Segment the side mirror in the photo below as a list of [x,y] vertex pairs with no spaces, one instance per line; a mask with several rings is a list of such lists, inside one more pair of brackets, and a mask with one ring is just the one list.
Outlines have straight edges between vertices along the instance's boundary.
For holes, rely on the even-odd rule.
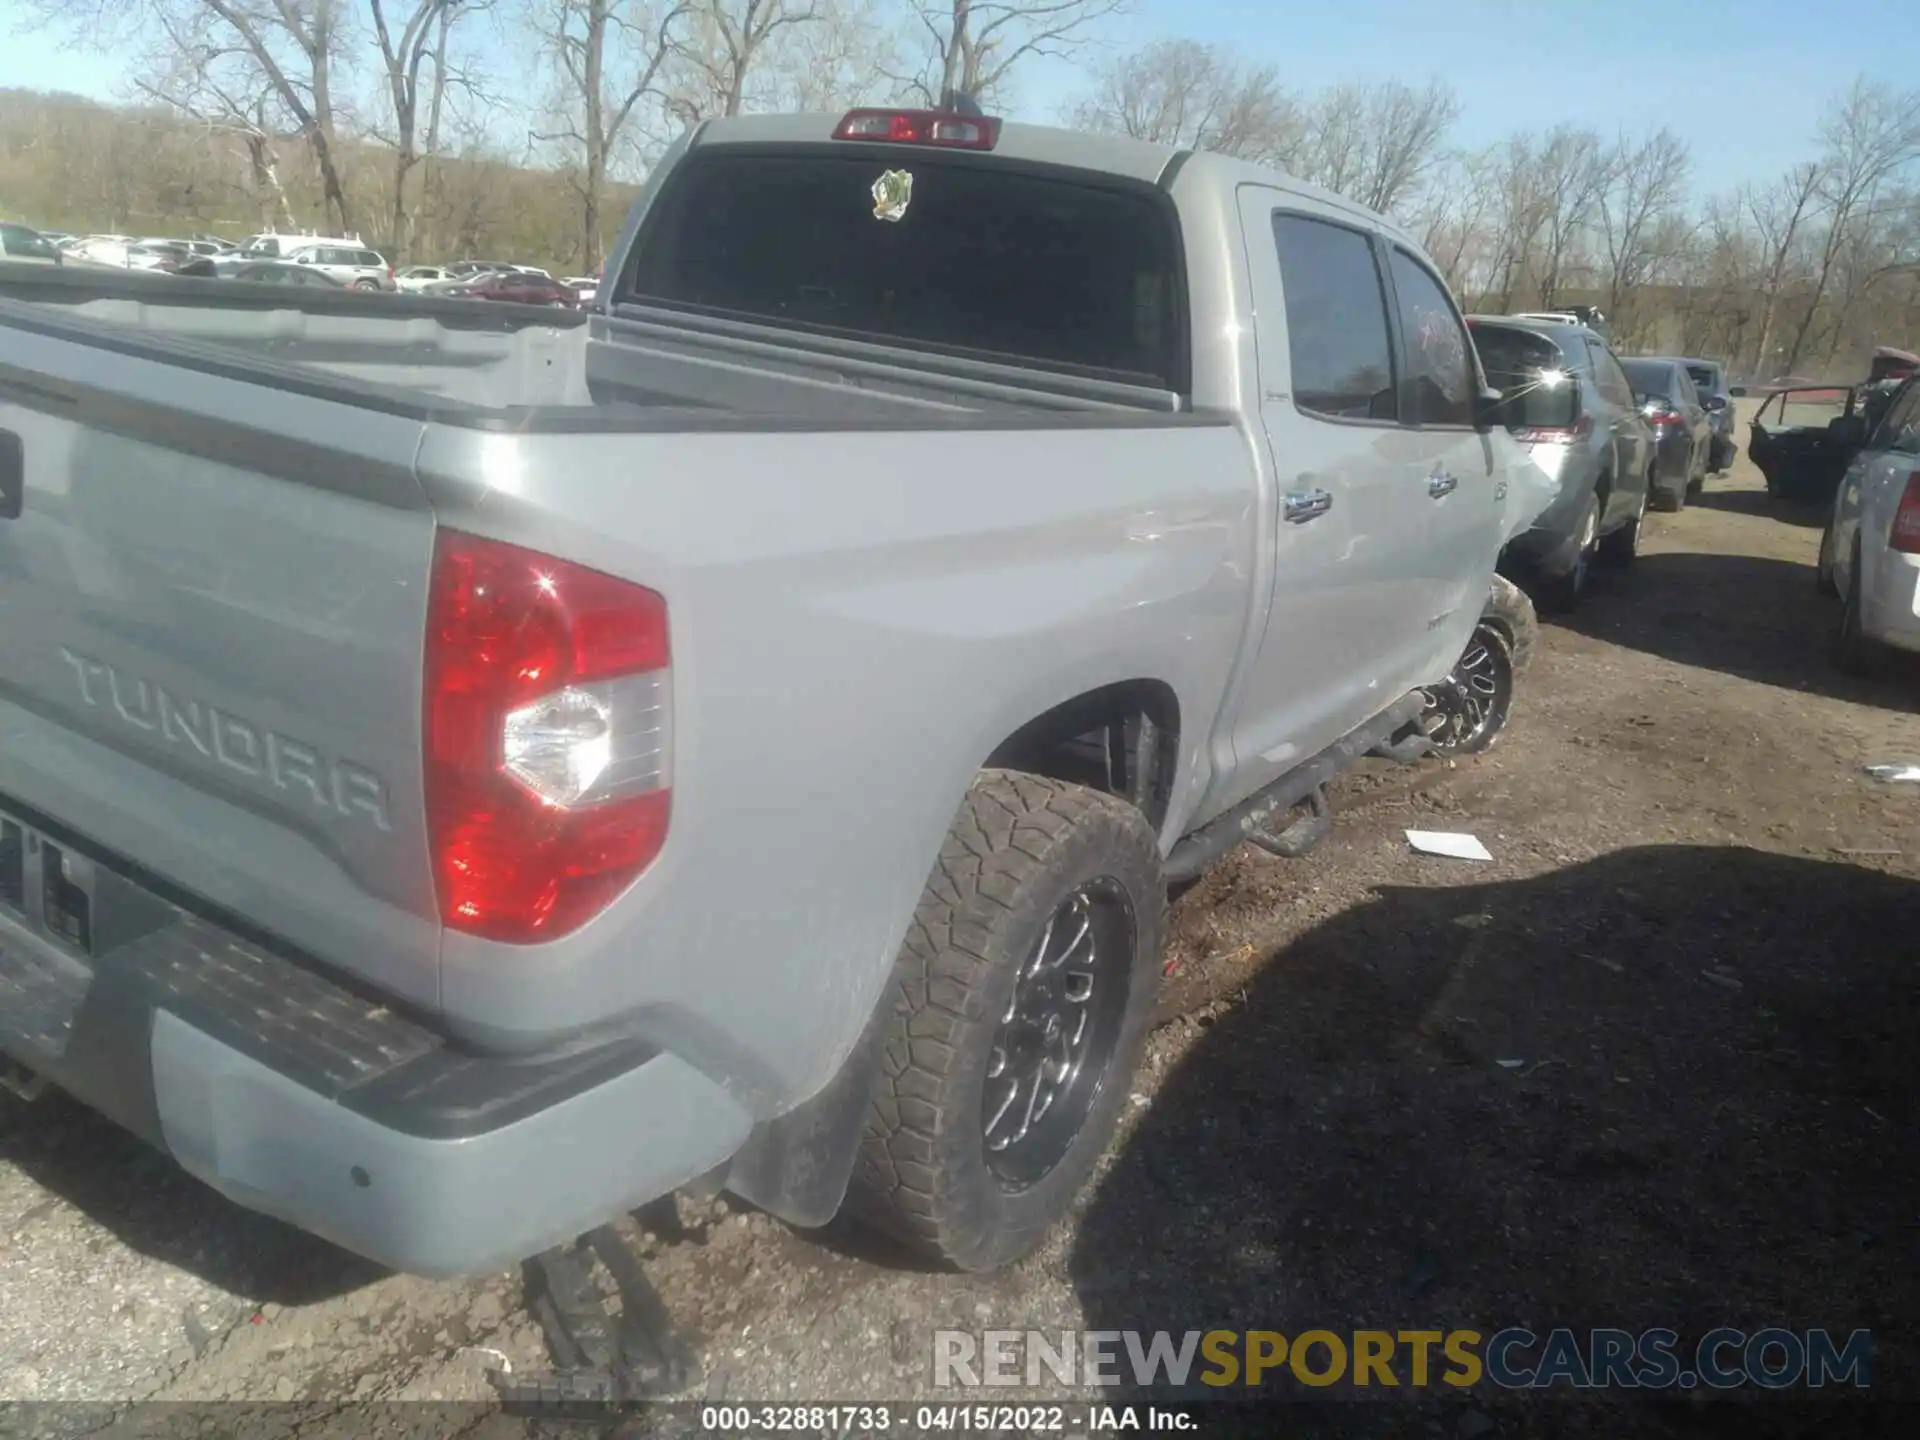
[[1504,391],[1488,387],[1480,390],[1474,402],[1474,427],[1484,434],[1504,425],[1505,402]]
[[1748,389],[1743,385],[1733,385],[1728,388],[1728,396],[1734,399],[1739,399],[1746,398],[1748,394]]
[[1705,397],[1703,404],[1705,409],[1716,412],[1726,409],[1727,398],[1717,394]]

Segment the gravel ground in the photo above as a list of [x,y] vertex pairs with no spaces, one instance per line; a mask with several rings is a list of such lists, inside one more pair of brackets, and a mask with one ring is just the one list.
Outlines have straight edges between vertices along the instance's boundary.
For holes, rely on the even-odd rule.
[[[855,1233],[800,1234],[727,1200],[681,1204],[687,1239],[642,1238],[666,1302],[700,1336],[709,1396],[737,1399],[911,1398],[929,1396],[935,1328],[1298,1328],[1363,1324],[1809,1325],[1876,1330],[1876,1394],[1920,1398],[1916,1356],[1915,951],[1920,925],[1920,788],[1874,785],[1863,763],[1920,756],[1919,680],[1843,681],[1824,658],[1836,607],[1812,593],[1817,521],[1771,509],[1744,463],[1680,516],[1651,516],[1644,557],[1566,622],[1548,624],[1510,732],[1489,756],[1455,766],[1368,769],[1342,785],[1335,839],[1299,863],[1239,851],[1176,905],[1165,1015],[1101,1181],[1040,1254],[995,1278],[923,1273]],[[77,1430],[138,1399],[206,1400],[487,1400],[489,1367],[543,1368],[546,1351],[510,1273],[447,1284],[390,1275],[225,1202],[89,1113],[58,1098],[0,1108],[0,1397],[91,1403],[46,1414]],[[1683,1406],[1622,1413],[1477,1398],[1290,1410],[1302,1434],[1760,1433],[1756,1416]],[[1471,829],[1496,856],[1480,866],[1410,855],[1402,829]]]

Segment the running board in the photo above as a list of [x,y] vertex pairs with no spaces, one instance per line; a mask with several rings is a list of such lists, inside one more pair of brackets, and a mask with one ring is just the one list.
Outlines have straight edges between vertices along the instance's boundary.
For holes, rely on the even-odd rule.
[[1281,858],[1292,859],[1302,858],[1320,845],[1332,834],[1332,822],[1330,805],[1325,786],[1315,789],[1304,802],[1307,811],[1278,832],[1263,827],[1248,834],[1248,840],[1260,848]]
[[1358,760],[1386,742],[1424,712],[1425,697],[1415,691],[1262,790],[1178,841],[1163,863],[1163,875],[1170,885],[1194,879],[1240,843],[1256,839],[1256,833],[1286,834],[1269,830],[1274,819],[1306,800]]

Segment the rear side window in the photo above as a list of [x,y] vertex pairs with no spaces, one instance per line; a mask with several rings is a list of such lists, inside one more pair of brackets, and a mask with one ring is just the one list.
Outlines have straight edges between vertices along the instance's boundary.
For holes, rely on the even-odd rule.
[[1417,422],[1424,425],[1472,425],[1476,385],[1472,355],[1463,323],[1443,287],[1424,266],[1397,248],[1392,253],[1393,278],[1398,297],[1402,330],[1408,353],[1408,365],[1418,407]]
[[1386,301],[1370,240],[1363,232],[1329,222],[1278,212],[1272,218],[1284,288],[1294,403],[1305,412],[1346,419],[1394,421],[1399,413]]
[[1596,385],[1601,395],[1610,402],[1628,409],[1634,408],[1633,387],[1612,352],[1603,343],[1589,338],[1586,342],[1591,359],[1592,371]]
[[1716,393],[1719,387],[1719,379],[1717,373],[1713,368],[1704,366],[1688,366],[1687,372],[1701,395]]
[[905,154],[880,147],[785,148],[776,153],[718,150],[694,154],[674,170],[643,231],[614,300],[663,304],[783,326],[1186,390],[1187,362],[1181,244],[1170,201],[1150,187],[957,155]]
[[1672,378],[1669,367],[1661,363],[1628,359],[1622,361],[1623,368],[1637,394],[1658,397],[1667,397],[1672,387]]
[[1502,392],[1508,424],[1520,428],[1558,427],[1567,424],[1578,364],[1570,365],[1558,346],[1546,337],[1532,331],[1496,325],[1477,324],[1470,329],[1490,385]]

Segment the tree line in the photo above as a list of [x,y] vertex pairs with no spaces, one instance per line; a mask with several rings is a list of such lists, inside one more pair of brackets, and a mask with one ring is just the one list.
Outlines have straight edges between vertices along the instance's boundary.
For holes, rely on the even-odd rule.
[[[1479,150],[1455,143],[1460,98],[1444,81],[1290,86],[1277,65],[1177,38],[1116,54],[1110,25],[1127,0],[23,0],[33,23],[128,60],[129,104],[108,108],[64,96],[0,91],[0,206],[50,226],[153,232],[308,228],[362,234],[398,262],[477,255],[539,260],[569,272],[593,273],[649,165],[686,126],[712,116],[901,101],[928,104],[961,89],[995,112],[1210,150],[1276,166],[1396,217],[1420,240],[1469,304],[1490,310],[1600,303],[1622,344],[1717,356],[1755,377],[1848,370],[1873,343],[1908,343],[1920,326],[1920,93],[1862,80],[1831,99],[1802,159],[1775,178],[1708,195],[1696,184],[1688,141],[1665,126],[1524,131]],[[1022,114],[1019,80],[1042,57],[1078,62],[1085,83],[1061,116]]]

